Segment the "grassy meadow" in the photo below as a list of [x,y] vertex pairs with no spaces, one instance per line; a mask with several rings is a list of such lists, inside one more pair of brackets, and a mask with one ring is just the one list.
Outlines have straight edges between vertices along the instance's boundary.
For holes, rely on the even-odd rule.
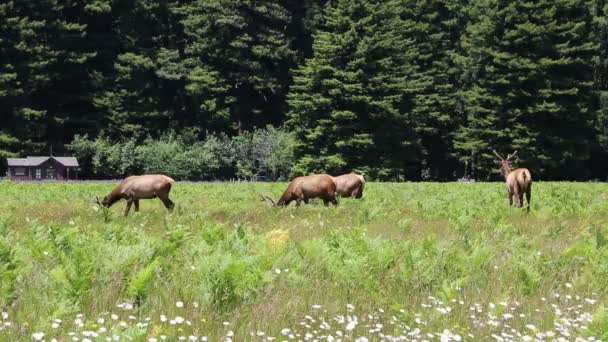
[[132,340],[137,341],[295,340],[346,341],[387,340],[525,340],[608,340],[608,183],[537,182],[533,185],[531,213],[509,207],[503,183],[368,183],[362,200],[342,199],[338,207],[325,207],[320,203],[279,209],[259,200],[258,193],[279,197],[286,183],[176,183],[170,195],[177,207],[170,215],[158,200],[141,200],[141,212],[122,217],[125,201],[103,210],[90,202],[93,197],[106,195],[116,183],[0,183],[0,341]]

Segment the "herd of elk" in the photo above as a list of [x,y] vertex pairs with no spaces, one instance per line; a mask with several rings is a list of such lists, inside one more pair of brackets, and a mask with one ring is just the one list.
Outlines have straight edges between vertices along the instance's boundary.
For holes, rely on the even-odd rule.
[[498,158],[497,162],[500,166],[501,171],[505,179],[508,196],[510,205],[513,205],[513,198],[515,195],[516,201],[516,206],[520,208],[523,207],[523,197],[525,192],[527,203],[527,211],[530,211],[532,179],[530,171],[525,168],[517,168],[512,170],[510,166],[510,160],[517,154],[517,150],[511,154],[508,154],[506,159],[502,158],[496,151],[493,151]]
[[[273,206],[288,206],[292,201],[296,201],[296,206],[300,206],[301,202],[308,204],[310,199],[320,198],[326,206],[330,203],[337,205],[337,196],[343,197],[362,198],[365,182],[364,174],[351,173],[335,177],[325,174],[319,174],[297,177],[292,180],[278,201],[264,195],[260,195],[263,201],[267,200],[271,202]],[[97,196],[96,200],[97,204],[108,208],[121,199],[125,199],[127,203],[124,215],[127,216],[132,205],[135,204],[135,211],[139,212],[139,200],[158,197],[171,212],[175,205],[169,198],[169,193],[174,180],[168,176],[157,174],[131,176],[126,178],[106,196],[100,201]],[[506,159],[500,156],[497,152],[493,151],[498,158],[497,162],[505,179],[506,186],[510,205],[513,206],[513,197],[515,196],[517,208],[523,207],[523,199],[525,193],[527,202],[527,211],[530,211],[532,179],[530,171],[525,168],[517,168],[512,170],[510,166],[511,159],[516,155],[517,151],[507,155]]]
[[264,195],[260,195],[263,201],[267,200],[271,202],[273,206],[288,206],[292,201],[296,201],[296,206],[300,206],[301,202],[308,204],[310,199],[321,198],[326,206],[330,203],[337,205],[337,196],[360,198],[362,197],[365,181],[364,174],[358,175],[354,173],[350,173],[336,177],[333,177],[327,174],[319,174],[297,177],[292,180],[279,200],[275,202],[272,198]]
[[100,201],[97,196],[96,203],[100,205],[108,208],[121,199],[125,199],[127,203],[124,215],[127,216],[133,203],[135,206],[135,211],[139,212],[139,199],[149,199],[158,197],[163,203],[167,209],[171,211],[174,207],[174,203],[169,198],[169,194],[172,185],[175,181],[171,178],[167,176],[158,174],[147,174],[149,175],[131,176],[126,178],[106,196]]

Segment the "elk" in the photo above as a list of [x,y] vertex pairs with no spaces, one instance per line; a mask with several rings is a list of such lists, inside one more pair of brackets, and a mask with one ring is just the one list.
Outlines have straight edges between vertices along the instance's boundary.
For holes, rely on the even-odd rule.
[[499,158],[498,163],[505,179],[509,200],[510,206],[513,205],[513,195],[516,199],[516,206],[520,208],[523,207],[523,197],[525,192],[527,203],[527,212],[530,211],[532,180],[531,174],[529,170],[525,168],[517,168],[512,170],[510,166],[510,160],[517,154],[517,150],[511,154],[508,154],[506,159],[502,158],[496,151],[493,151],[495,155]]
[[175,205],[169,198],[169,194],[172,185],[175,181],[171,178],[167,176],[159,174],[147,174],[149,175],[131,176],[126,178],[107,195],[101,201],[96,196],[96,203],[102,206],[109,208],[115,203],[122,199],[127,201],[126,209],[124,215],[127,216],[132,204],[135,204],[135,211],[139,212],[139,199],[150,199],[158,197],[169,211],[172,211]]
[[342,197],[352,197],[358,199],[362,197],[365,183],[364,173],[360,175],[352,172],[350,173],[335,177],[334,178],[336,185],[336,192]]
[[280,199],[276,202],[267,196],[261,195],[262,201],[267,200],[271,202],[273,206],[288,206],[292,201],[296,200],[296,205],[298,208],[303,200],[307,205],[310,198],[321,198],[326,206],[331,202],[332,204],[337,205],[336,194],[336,184],[332,176],[325,174],[316,174],[314,175],[304,176],[298,177],[292,180],[283,194]]

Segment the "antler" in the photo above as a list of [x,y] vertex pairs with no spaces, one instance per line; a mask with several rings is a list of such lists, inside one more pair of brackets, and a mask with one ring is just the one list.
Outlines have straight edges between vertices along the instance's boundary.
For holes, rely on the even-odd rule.
[[500,160],[504,160],[504,158],[502,158],[494,149],[493,152]]
[[515,151],[511,154],[508,154],[507,159],[508,160],[509,160],[516,155],[518,151],[517,150]]
[[260,194],[259,196],[261,197],[261,201],[269,201],[271,202],[273,206],[277,206],[276,205],[275,201],[271,198],[267,196],[263,195]]
[[91,200],[91,203],[93,203],[97,204],[101,206],[101,203],[97,195],[94,200]]

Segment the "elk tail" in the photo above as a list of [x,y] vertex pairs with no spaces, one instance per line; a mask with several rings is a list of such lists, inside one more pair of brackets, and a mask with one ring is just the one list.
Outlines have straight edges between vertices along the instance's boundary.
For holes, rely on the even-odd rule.
[[261,197],[261,201],[267,201],[271,202],[272,205],[275,206],[277,205],[273,199],[268,196],[262,195],[260,194],[259,196]]
[[172,184],[176,183],[175,182],[175,180],[170,177],[166,176],[167,180]]

